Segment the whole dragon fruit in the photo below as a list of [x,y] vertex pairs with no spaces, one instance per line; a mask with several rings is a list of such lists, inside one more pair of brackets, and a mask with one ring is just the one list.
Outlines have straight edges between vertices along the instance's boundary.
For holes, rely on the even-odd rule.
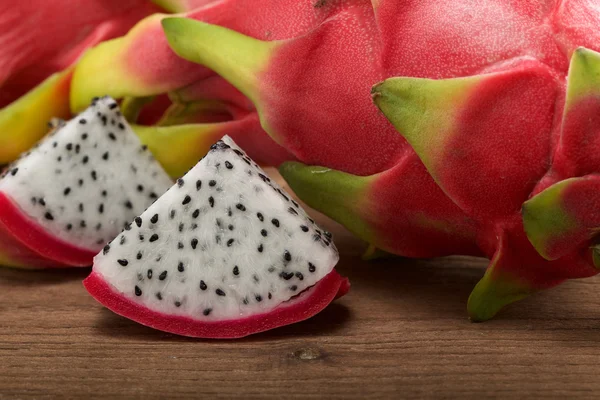
[[468,310],[472,320],[486,320],[507,304],[571,278],[587,277],[598,273],[600,250],[594,237],[600,224],[600,155],[600,54],[600,9],[596,0],[459,0],[443,2],[428,0],[322,0],[311,3],[314,8],[334,10],[315,26],[288,39],[265,41],[218,26],[179,17],[161,21],[170,45],[179,56],[207,67],[231,83],[253,102],[265,132],[305,164],[287,163],[279,169],[298,195],[310,205],[332,217],[380,250],[405,256],[430,257],[458,254],[487,256],[492,262],[469,298]]

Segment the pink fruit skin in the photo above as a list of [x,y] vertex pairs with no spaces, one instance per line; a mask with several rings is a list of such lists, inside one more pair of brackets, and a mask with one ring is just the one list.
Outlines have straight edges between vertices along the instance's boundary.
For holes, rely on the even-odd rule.
[[0,107],[5,106],[19,97],[53,73],[63,70],[73,63],[83,51],[99,42],[122,35],[128,31],[137,21],[151,14],[162,11],[146,0],[88,0],[78,1],[75,8],[71,0],[29,0],[16,2],[8,1],[0,2],[0,79]]
[[[223,0],[225,1],[209,2],[200,8],[194,9],[182,15],[194,19],[228,27],[250,36],[265,40],[275,40],[287,38],[302,34],[314,27],[332,12],[330,8],[322,9],[315,8],[312,0]],[[142,21],[135,36],[122,53],[124,57],[116,56],[110,59],[112,63],[124,71],[124,75],[140,82],[146,96],[179,89],[213,75],[212,71],[177,57],[170,48],[166,40],[159,19]]]
[[188,317],[165,315],[149,309],[134,302],[117,292],[104,280],[100,274],[93,272],[83,282],[84,286],[95,299],[109,309],[118,314],[149,327],[163,331],[185,336],[202,338],[229,339],[239,338],[305,320],[315,315],[324,309],[330,302],[346,294],[349,289],[349,281],[341,276],[334,270],[330,273],[309,289],[265,314],[254,315],[243,319],[219,321],[201,321],[192,319]]
[[49,234],[21,211],[19,207],[5,194],[0,191],[0,263],[11,266],[45,268],[75,266],[83,267],[91,265],[96,252],[76,247]]

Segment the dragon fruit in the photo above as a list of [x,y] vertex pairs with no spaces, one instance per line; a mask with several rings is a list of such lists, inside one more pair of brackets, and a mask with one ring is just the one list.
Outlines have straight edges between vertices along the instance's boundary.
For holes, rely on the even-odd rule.
[[431,0],[336,1],[337,9],[313,29],[285,40],[263,41],[223,27],[189,19],[173,18],[161,20],[169,43],[179,56],[209,68],[238,88],[256,107],[263,128],[271,137],[305,164],[287,163],[279,169],[296,193],[308,204],[333,217],[374,247],[393,254],[415,257],[429,257],[456,254],[487,256],[492,262],[468,300],[469,317],[478,321],[491,318],[505,305],[569,279],[597,275],[600,262],[595,236],[598,229],[598,170],[597,140],[600,88],[599,26],[600,12],[594,0],[510,0],[436,2]]
[[92,273],[84,282],[85,287],[99,302],[115,312],[145,325],[165,331],[188,336],[214,338],[235,338],[270,329],[308,318],[321,310],[338,295],[343,295],[348,289],[348,282],[333,269],[338,260],[338,254],[330,234],[320,228],[283,189],[273,181],[227,136],[212,146],[206,157],[151,206],[96,256]]
[[129,127],[120,113],[115,101],[109,98],[96,99],[86,111],[67,123],[61,121],[54,131],[35,148],[21,159],[6,169],[0,182],[0,257],[3,265],[26,267],[89,266],[94,255],[123,229],[129,229],[128,222],[165,192],[173,182]]

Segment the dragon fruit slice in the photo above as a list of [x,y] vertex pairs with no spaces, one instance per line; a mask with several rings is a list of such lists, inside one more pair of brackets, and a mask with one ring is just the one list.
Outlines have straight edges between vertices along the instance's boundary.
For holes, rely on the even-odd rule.
[[2,257],[3,264],[15,266],[89,266],[94,255],[123,229],[132,218],[147,207],[171,186],[171,180],[123,119],[114,100],[103,98],[95,101],[86,111],[67,123],[62,123],[34,149],[6,170],[0,182],[0,244],[13,243],[12,250]]
[[348,289],[348,282],[333,269],[339,257],[330,234],[320,228],[282,188],[274,182],[227,136],[213,145],[205,158],[131,224],[131,229],[123,232],[96,256],[92,273],[84,282],[87,289],[100,303],[117,313],[153,328],[188,336],[214,338],[235,338],[303,320],[319,312],[338,295],[343,295]]

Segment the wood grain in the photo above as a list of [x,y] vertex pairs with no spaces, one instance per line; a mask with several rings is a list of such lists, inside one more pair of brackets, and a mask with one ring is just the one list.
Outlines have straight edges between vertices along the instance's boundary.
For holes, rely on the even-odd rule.
[[600,279],[573,281],[508,307],[493,321],[476,325],[468,321],[465,307],[469,292],[481,276],[487,261],[461,257],[420,261],[400,258],[368,263],[359,260],[364,245],[331,221],[319,219],[333,231],[342,255],[338,270],[351,278],[351,293],[308,321],[236,341],[193,340],[155,331],[120,317],[101,307],[86,293],[80,282],[90,270],[26,271],[0,269],[0,399],[49,398],[163,399],[168,398],[317,398],[340,399],[441,397],[446,398],[500,397],[511,398],[594,398],[600,389]]

